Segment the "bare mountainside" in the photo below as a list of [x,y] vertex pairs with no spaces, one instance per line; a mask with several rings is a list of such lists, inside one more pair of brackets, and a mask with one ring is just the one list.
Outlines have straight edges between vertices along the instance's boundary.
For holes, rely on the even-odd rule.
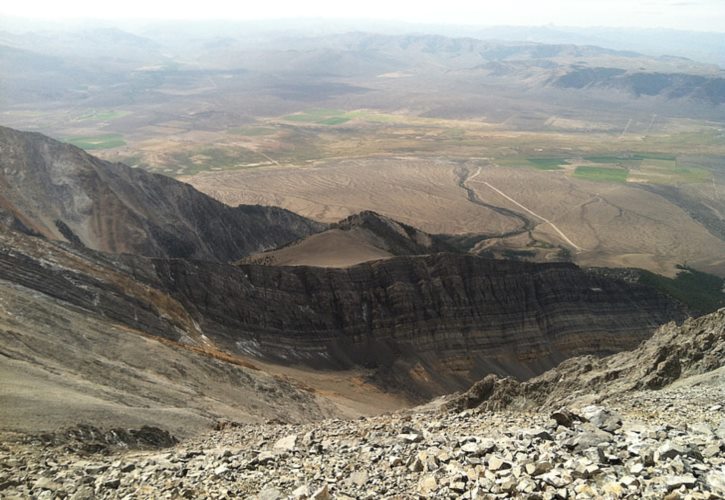
[[236,260],[248,254],[281,245],[320,230],[325,226],[282,209],[258,206],[229,207],[197,191],[188,185],[163,176],[100,160],[71,145],[60,143],[40,134],[20,132],[0,126],[0,217],[6,226],[104,251],[155,256],[199,258],[226,261]]
[[101,254],[12,232],[3,235],[0,276],[5,282],[50,297],[90,315],[162,339],[220,355],[265,360],[278,364],[340,370],[368,368],[367,380],[395,391],[403,390],[416,397],[447,392],[459,388],[490,372],[528,378],[573,355],[611,353],[634,345],[660,323],[683,316],[680,305],[651,288],[591,275],[570,264],[536,264],[488,260],[478,257],[449,254],[415,257],[398,257],[343,269],[242,265],[237,267],[222,263]]
[[[224,495],[258,499],[293,497],[302,499],[379,497],[414,498],[687,498],[718,499],[725,494],[724,450],[725,424],[721,410],[725,397],[723,382],[725,309],[677,327],[669,324],[634,351],[592,362],[589,358],[574,360],[541,377],[547,383],[527,393],[536,397],[532,401],[521,398],[507,408],[494,411],[480,406],[492,384],[480,383],[465,395],[442,405],[440,401],[411,410],[350,421],[335,419],[312,423],[230,426],[175,445],[167,435],[147,429],[139,435],[159,436],[154,444],[162,450],[121,452],[134,435],[119,429],[114,435],[89,426],[25,437],[5,434],[6,445],[0,451],[0,461],[11,469],[20,462],[23,469],[7,477],[4,488],[11,495],[24,496],[75,492],[76,496],[110,498],[131,495],[192,497]],[[590,364],[591,374],[573,384],[571,366]],[[494,389],[498,403],[513,401],[499,399],[503,392]],[[53,463],[52,476],[48,472],[48,463]]]

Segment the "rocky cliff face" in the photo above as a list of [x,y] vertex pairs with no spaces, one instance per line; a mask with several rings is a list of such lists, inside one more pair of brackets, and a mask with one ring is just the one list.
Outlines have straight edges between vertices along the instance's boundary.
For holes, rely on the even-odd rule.
[[[485,408],[500,408],[510,406],[557,406],[591,398],[598,401],[630,391],[641,390],[656,390],[670,385],[682,379],[692,379],[707,373],[720,386],[725,375],[722,370],[725,365],[725,308],[695,319],[689,318],[681,325],[670,323],[659,328],[654,334],[635,349],[600,358],[592,356],[575,357],[565,361],[554,369],[523,383],[490,375],[478,382],[466,393],[451,400],[449,407],[459,409],[481,406]],[[707,384],[708,380],[696,380],[692,385]]]
[[677,304],[647,287],[592,276],[570,264],[536,264],[487,260],[478,257],[450,254],[420,257],[401,257],[340,269],[249,265],[235,266],[210,262],[104,255],[84,249],[62,246],[10,232],[1,238],[0,278],[28,288],[134,328],[175,341],[199,345],[209,342],[221,351],[319,367],[363,366],[376,369],[380,383],[407,387],[420,394],[440,393],[460,388],[489,372],[528,378],[556,365],[562,359],[581,354],[606,354],[635,346],[657,325],[683,316]]
[[485,373],[508,374],[527,379],[571,356],[586,353],[602,355],[633,347],[658,325],[670,319],[683,319],[681,309],[672,301],[646,287],[591,276],[570,263],[540,264],[488,260],[466,255],[440,254],[432,256],[393,258],[340,269],[243,265],[233,269],[209,263],[154,260],[154,276],[143,276],[195,312],[203,329],[230,350],[286,361],[332,366],[363,365],[377,368],[385,382],[412,387],[416,384],[422,392],[443,392]]
[[36,133],[27,133],[0,127],[0,224],[18,229],[112,253],[125,253],[161,257],[208,259],[226,262],[238,259],[248,254],[279,246],[321,230],[324,226],[286,210],[272,207],[250,206],[229,207],[197,191],[188,185],[163,176],[100,160],[71,145],[63,144]]

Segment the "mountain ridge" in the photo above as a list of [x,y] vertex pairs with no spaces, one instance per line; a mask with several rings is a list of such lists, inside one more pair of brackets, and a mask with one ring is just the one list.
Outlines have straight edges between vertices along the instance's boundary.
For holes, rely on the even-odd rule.
[[0,198],[0,216],[10,226],[27,229],[50,238],[81,243],[94,249],[117,253],[130,253],[152,256],[183,257],[232,261],[250,253],[282,244],[321,230],[325,226],[280,208],[257,206],[230,207],[209,197],[190,186],[167,177],[100,160],[73,146],[61,143],[36,133],[20,132],[2,127],[0,131],[0,150],[3,155],[0,174],[0,184],[4,188]]

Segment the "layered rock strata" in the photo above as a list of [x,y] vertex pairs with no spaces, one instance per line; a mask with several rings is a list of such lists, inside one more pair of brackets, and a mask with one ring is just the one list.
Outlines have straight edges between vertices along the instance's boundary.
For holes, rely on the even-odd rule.
[[0,279],[40,292],[111,320],[171,340],[195,344],[210,342],[224,352],[322,368],[347,368],[355,365],[376,369],[380,382],[426,395],[459,389],[488,373],[529,378],[572,356],[586,354],[608,354],[637,345],[658,325],[684,316],[678,304],[650,288],[590,275],[570,263],[544,264],[498,261],[453,254],[394,258],[341,269],[249,265],[235,266],[210,262],[107,255],[10,232],[0,236]]

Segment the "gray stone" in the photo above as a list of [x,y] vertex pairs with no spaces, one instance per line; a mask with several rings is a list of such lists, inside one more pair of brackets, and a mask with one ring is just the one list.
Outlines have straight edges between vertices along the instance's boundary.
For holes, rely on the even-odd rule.
[[118,489],[120,485],[120,479],[112,479],[105,481],[102,483],[102,487],[106,489]]
[[419,480],[418,485],[418,491],[423,494],[426,495],[433,493],[437,490],[438,486],[436,479],[434,475],[425,475]]
[[295,449],[297,440],[297,436],[293,434],[282,438],[275,442],[273,449],[277,450],[286,451],[291,451]]
[[589,428],[583,430],[565,443],[566,446],[577,451],[583,450],[603,444],[611,442],[613,436],[609,433],[595,428]]
[[403,433],[405,434],[400,434],[399,433],[398,438],[405,442],[412,443],[417,443],[422,441],[423,440],[423,436],[419,434],[415,433]]
[[612,411],[599,406],[591,405],[581,409],[580,414],[592,424],[599,428],[608,432],[614,432],[622,426],[622,419],[620,415]]
[[53,491],[56,491],[62,488],[62,485],[56,482],[49,478],[40,478],[33,483],[33,488],[38,489]]
[[543,474],[552,470],[553,466],[551,462],[545,461],[540,461],[538,462],[526,464],[525,468],[527,473],[532,476],[537,476]]
[[332,497],[329,492],[328,486],[324,485],[313,493],[310,497],[310,500],[332,500]]
[[365,471],[357,471],[352,473],[349,479],[350,482],[358,487],[362,487],[367,483],[369,479],[369,474]]
[[310,488],[306,485],[301,485],[292,491],[291,495],[294,500],[306,500],[310,495]]
[[497,471],[501,469],[511,469],[511,464],[500,457],[495,455],[491,455],[488,460],[488,468],[493,471]]
[[91,500],[97,498],[94,489],[90,486],[86,485],[82,485],[75,490],[69,497],[69,500]]
[[688,489],[690,489],[695,486],[696,482],[696,478],[693,476],[688,474],[686,475],[671,475],[664,478],[667,489],[670,491],[678,489],[683,486]]
[[718,470],[714,470],[708,473],[705,477],[705,481],[708,487],[715,493],[721,495],[725,495],[725,469]]
[[717,442],[719,443],[714,443],[707,446],[703,449],[702,454],[705,457],[709,458],[714,457],[720,455],[722,448],[721,443]]
[[267,487],[261,491],[257,496],[257,500],[280,500],[284,498],[282,493],[274,487]]
[[688,448],[684,445],[670,441],[667,441],[658,447],[654,454],[654,460],[657,464],[674,458],[680,456],[686,456],[688,452]]

